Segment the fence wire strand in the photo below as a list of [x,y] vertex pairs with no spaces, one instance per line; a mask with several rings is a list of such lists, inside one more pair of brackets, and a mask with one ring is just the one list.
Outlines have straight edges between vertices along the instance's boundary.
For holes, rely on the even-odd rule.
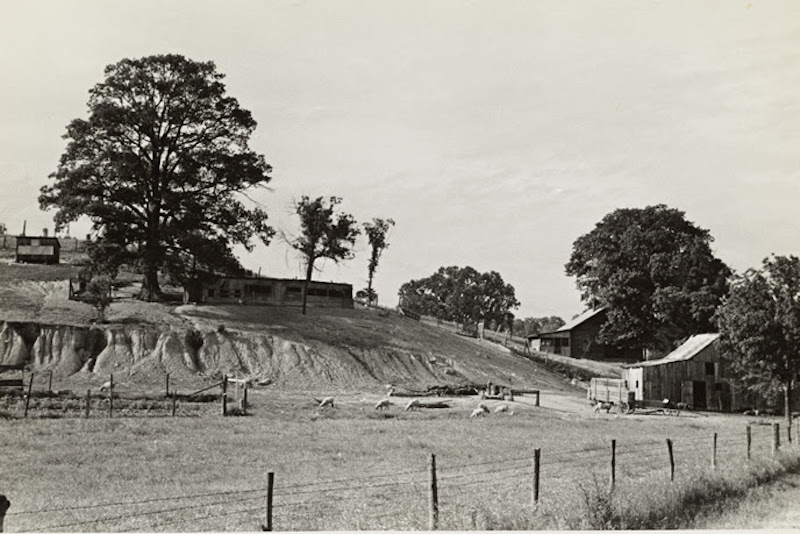
[[[219,524],[220,518],[228,518],[249,515],[265,512],[266,506],[240,508],[241,504],[266,498],[267,486],[247,489],[210,492],[82,505],[9,511],[8,516],[26,516],[87,511],[123,507],[123,513],[80,520],[56,522],[52,525],[38,526],[36,530],[48,531],[96,525],[110,527],[133,523],[132,531],[151,530],[191,522],[194,527]],[[428,469],[415,469],[394,473],[384,473],[274,486],[275,501],[272,510],[289,521],[338,514],[344,518],[348,512],[341,505],[346,502],[361,501],[357,508],[376,509],[400,495],[427,495]],[[436,476],[440,496],[451,499],[443,507],[462,506],[460,496],[485,493],[489,487],[494,498],[505,500],[504,492],[514,488],[524,488],[511,501],[530,501],[534,474],[534,455],[522,455],[477,462],[439,465]],[[713,433],[682,434],[671,440],[676,472],[684,474],[700,469],[726,471],[747,462],[747,440],[745,432],[723,429]],[[549,488],[583,483],[588,475],[596,481],[601,473],[610,474],[612,453],[610,443],[594,444],[583,443],[572,449],[550,454],[544,450],[540,457],[539,476],[548,475],[541,482],[540,491],[547,492]],[[632,480],[668,473],[668,450],[666,438],[650,438],[643,440],[615,440],[616,472],[618,479]],[[752,458],[770,458],[774,439],[771,427],[762,431],[751,424],[750,451]],[[358,516],[373,521],[389,517],[419,522],[419,518],[400,512]],[[147,510],[146,505],[194,500],[205,502]],[[794,444],[782,437],[782,448]],[[231,510],[219,509],[220,506],[237,506]],[[641,467],[650,467],[643,476]],[[170,517],[183,511],[182,517]]]

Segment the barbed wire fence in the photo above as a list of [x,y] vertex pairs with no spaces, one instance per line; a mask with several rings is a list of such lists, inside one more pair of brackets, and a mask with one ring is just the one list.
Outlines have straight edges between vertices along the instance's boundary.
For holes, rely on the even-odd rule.
[[[225,415],[247,415],[249,386],[223,375],[220,380],[198,390],[178,392],[170,382],[170,374],[165,374],[165,388],[163,393],[137,391],[134,387],[116,384],[112,373],[103,385],[78,392],[71,390],[61,390],[54,388],[53,371],[36,372],[25,372],[23,378],[0,381],[0,390],[3,394],[0,411],[6,418],[78,418],[145,417],[181,417],[206,415],[215,412]],[[2,388],[3,383],[19,383],[19,387]]]
[[[262,487],[139,499],[122,499],[106,502],[14,510],[12,506],[0,520],[0,533],[4,522],[8,532],[91,531],[117,532],[158,531],[314,530],[355,529],[386,530],[451,529],[464,530],[481,528],[479,515],[485,511],[531,510],[546,503],[570,503],[579,507],[582,488],[605,480],[610,489],[621,480],[646,487],[650,480],[684,480],[701,471],[741,471],[751,460],[775,458],[781,450],[779,424],[764,425],[750,424],[741,429],[728,428],[711,434],[705,430],[671,439],[659,438],[612,440],[608,443],[582,443],[560,450],[530,449],[529,454],[517,454],[481,461],[462,461],[455,463],[431,455],[426,468],[315,481],[284,484],[269,472]],[[13,494],[6,497],[13,504]]]

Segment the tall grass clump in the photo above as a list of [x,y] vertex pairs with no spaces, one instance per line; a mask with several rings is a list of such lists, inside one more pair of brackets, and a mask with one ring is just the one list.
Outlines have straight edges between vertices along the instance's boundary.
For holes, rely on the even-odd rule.
[[[774,482],[786,474],[800,472],[800,453],[793,451],[781,454],[777,459],[755,461],[736,470],[716,471],[698,471],[679,477],[672,483],[663,477],[664,473],[618,482],[613,492],[593,476],[578,484],[577,501],[569,503],[564,502],[542,503],[534,510],[529,508],[502,510],[479,508],[477,528],[487,530],[653,530],[692,528],[697,520],[718,514],[729,508],[736,501],[743,499],[751,489]],[[463,529],[476,528],[471,525],[459,525]]]

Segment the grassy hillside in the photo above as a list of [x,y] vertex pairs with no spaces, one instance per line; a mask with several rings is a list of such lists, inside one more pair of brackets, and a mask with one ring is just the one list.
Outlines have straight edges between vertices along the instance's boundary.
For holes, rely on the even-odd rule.
[[[210,340],[220,344],[222,352],[206,353],[213,360],[207,365],[240,368],[241,358],[269,358],[269,366],[254,363],[246,368],[271,369],[280,376],[304,377],[310,385],[315,383],[315,374],[325,373],[326,383],[335,382],[345,389],[367,382],[378,383],[388,380],[411,387],[420,387],[441,383],[481,383],[489,380],[518,387],[577,391],[562,374],[553,372],[495,343],[463,337],[385,309],[310,309],[308,315],[302,315],[298,307],[177,305],[141,302],[131,297],[139,290],[135,277],[129,276],[125,284],[114,292],[114,300],[106,313],[107,323],[104,328],[147,328],[154,332],[198,330]],[[77,274],[73,265],[44,266],[0,263],[0,320],[71,326],[90,326],[96,318],[96,311],[88,304],[68,299],[68,279]]]

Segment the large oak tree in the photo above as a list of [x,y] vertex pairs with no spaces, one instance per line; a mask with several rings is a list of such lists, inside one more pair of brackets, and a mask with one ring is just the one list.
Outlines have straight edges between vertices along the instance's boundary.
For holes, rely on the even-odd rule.
[[712,318],[721,299],[727,292],[730,269],[713,255],[710,245],[713,239],[709,232],[687,221],[683,212],[661,204],[641,209],[619,209],[605,216],[593,230],[575,240],[570,260],[566,265],[566,274],[576,277],[582,300],[593,307],[604,306],[608,308],[608,319],[601,329],[599,341],[623,348],[642,347],[664,351],[671,349],[675,343],[693,334],[714,331]]
[[269,183],[271,167],[247,145],[257,124],[248,111],[240,107],[236,99],[226,95],[223,76],[212,62],[196,62],[179,55],[159,55],[136,59],[126,59],[105,68],[105,79],[90,90],[88,118],[72,120],[64,137],[69,140],[51,184],[42,188],[39,200],[43,209],[56,208],[55,222],[58,229],[84,215],[92,221],[95,232],[107,243],[115,243],[134,252],[144,276],[140,298],[157,301],[161,294],[157,273],[167,266],[179,277],[195,267],[226,270],[240,266],[230,248],[235,243],[250,249],[253,235],[268,244],[275,231],[266,223],[267,214],[248,199],[246,192]]
[[794,256],[777,256],[763,260],[762,270],[751,270],[733,279],[730,293],[716,312],[722,352],[735,375],[746,389],[768,395],[781,391],[784,395],[785,409],[790,436],[791,432],[791,401],[793,386],[800,370],[800,259]]

